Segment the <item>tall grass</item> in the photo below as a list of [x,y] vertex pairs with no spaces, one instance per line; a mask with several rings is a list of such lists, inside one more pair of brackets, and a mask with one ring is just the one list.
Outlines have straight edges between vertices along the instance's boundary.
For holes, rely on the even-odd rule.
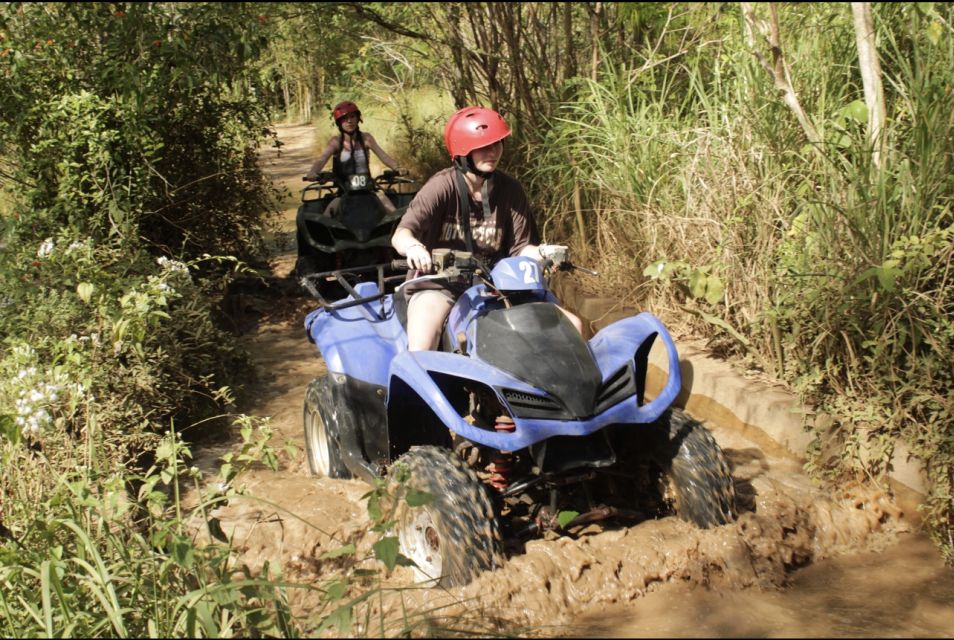
[[928,470],[932,485],[923,511],[947,560],[954,561],[954,404],[954,375],[954,330],[950,260],[954,247],[951,83],[954,54],[950,6],[929,10],[894,5],[880,8],[876,14],[887,95],[888,119],[881,165],[873,165],[848,9],[838,6],[783,10],[783,33],[804,35],[785,52],[797,92],[824,140],[819,146],[808,146],[797,123],[741,42],[739,25],[730,20],[714,26],[721,46],[690,51],[666,64],[648,58],[640,68],[605,65],[598,81],[582,81],[577,99],[564,105],[555,118],[530,184],[546,203],[550,235],[565,241],[604,272],[603,291],[652,307],[673,324],[689,323],[715,346],[742,355],[789,385],[836,421],[809,452],[811,470],[827,477],[854,474],[882,479],[898,443],[904,441]]

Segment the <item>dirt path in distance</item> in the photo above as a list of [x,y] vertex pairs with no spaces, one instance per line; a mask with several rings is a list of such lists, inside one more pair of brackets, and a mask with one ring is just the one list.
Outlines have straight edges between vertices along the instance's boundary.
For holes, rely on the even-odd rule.
[[[443,614],[480,613],[484,625],[493,617],[503,631],[550,635],[566,633],[567,626],[587,619],[597,628],[602,615],[630,606],[642,596],[700,585],[730,591],[783,586],[794,568],[851,551],[880,550],[892,544],[907,526],[895,507],[881,493],[847,488],[835,494],[817,491],[793,461],[772,458],[736,433],[708,424],[730,460],[744,513],[735,524],[703,531],[674,518],[647,521],[634,527],[605,530],[592,526],[575,538],[556,537],[528,542],[525,553],[511,558],[500,570],[482,576],[469,586],[448,591],[420,590],[370,604],[373,621],[378,607],[384,607],[385,619],[401,618],[402,607],[444,607]],[[354,541],[363,549],[375,539],[365,533],[369,523],[361,496],[369,490],[363,482],[311,477],[305,460],[302,422],[303,402],[307,384],[324,370],[324,364],[304,333],[303,318],[314,306],[309,298],[287,293],[295,288],[286,286],[282,296],[250,294],[237,302],[237,323],[248,331],[239,339],[251,355],[255,373],[246,413],[269,418],[277,447],[286,439],[300,448],[293,457],[281,454],[281,470],[253,469],[243,480],[249,495],[215,511],[241,560],[254,569],[280,566],[286,579],[319,583],[333,567],[318,556],[345,541]],[[312,126],[279,125],[280,150],[264,148],[259,156],[267,175],[290,190],[273,236],[270,264],[274,281],[288,284],[295,257],[294,222],[303,176],[315,155]],[[211,469],[217,457],[236,446],[237,438],[197,451],[198,464],[205,470]],[[307,614],[320,606],[317,593],[297,590],[290,595],[297,614]],[[395,586],[411,583],[409,570],[398,568],[387,582]],[[721,635],[718,630],[696,629],[692,635]]]

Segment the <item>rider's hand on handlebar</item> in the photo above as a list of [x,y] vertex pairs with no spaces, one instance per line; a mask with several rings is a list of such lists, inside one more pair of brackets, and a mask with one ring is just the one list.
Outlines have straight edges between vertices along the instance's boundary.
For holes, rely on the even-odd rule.
[[567,261],[568,246],[562,245],[558,245],[542,244],[537,247],[540,255],[543,260],[552,260],[554,264],[559,265]]
[[416,269],[426,273],[430,271],[432,266],[432,262],[430,253],[422,243],[416,243],[408,247],[405,254],[408,264],[411,269]]

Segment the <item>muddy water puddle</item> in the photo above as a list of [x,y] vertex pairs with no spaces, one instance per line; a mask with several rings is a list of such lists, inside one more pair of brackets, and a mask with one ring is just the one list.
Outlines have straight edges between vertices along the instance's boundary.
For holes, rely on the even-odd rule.
[[[382,583],[391,590],[355,611],[354,635],[388,635],[411,615],[423,621],[416,633],[440,633],[441,626],[482,634],[494,631],[508,635],[622,637],[650,636],[737,637],[954,636],[954,572],[942,566],[937,553],[884,493],[860,487],[822,490],[811,483],[794,461],[770,457],[738,433],[709,425],[731,464],[741,513],[736,523],[704,531],[672,517],[646,521],[631,527],[589,527],[571,538],[555,536],[531,541],[496,571],[482,575],[465,588],[403,590],[413,583],[410,570],[399,567]],[[319,585],[345,573],[347,563],[321,560],[322,554],[351,541],[360,555],[369,553],[374,541],[362,496],[369,488],[358,480],[342,481],[310,477],[303,453],[302,408],[306,384],[325,369],[312,344],[307,343],[301,321],[309,307],[303,299],[260,322],[241,339],[252,355],[256,376],[247,413],[269,418],[279,441],[289,439],[300,447],[296,456],[281,455],[282,470],[254,469],[244,480],[249,496],[215,511],[240,560],[253,569],[280,566],[287,580]],[[310,164],[310,130],[306,127],[278,127],[284,150],[281,164],[264,164],[275,180],[300,181],[301,168]],[[300,589],[290,595],[295,614],[308,617],[323,609],[319,593]],[[286,250],[271,261],[275,277],[286,278],[295,260]],[[203,470],[230,446],[224,442],[197,455]],[[283,213],[284,232],[294,229],[294,206]],[[354,581],[350,596],[375,585]]]
[[634,602],[586,616],[566,631],[569,636],[592,637],[951,637],[954,633],[954,570],[943,565],[930,541],[922,535],[901,535],[897,543],[879,551],[845,555],[821,561],[793,573],[784,589],[732,591],[677,585],[669,585]]

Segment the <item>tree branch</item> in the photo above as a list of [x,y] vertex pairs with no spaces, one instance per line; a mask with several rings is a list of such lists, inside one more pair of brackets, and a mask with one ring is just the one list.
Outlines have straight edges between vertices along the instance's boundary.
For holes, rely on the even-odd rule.
[[368,20],[393,33],[416,39],[432,42],[435,39],[426,34],[412,30],[392,22],[388,20],[374,10],[367,7],[365,3],[352,2],[340,3],[355,12],[359,16]]
[[[767,24],[756,17],[753,4],[749,2],[741,2],[747,40],[751,52],[770,76],[774,85],[782,95],[784,101],[792,110],[810,142],[819,144],[822,139],[801,106],[796,93],[791,83],[788,68],[785,62],[781,47],[777,12],[775,3],[769,3],[771,24]],[[754,33],[756,28],[767,39],[774,63],[769,63],[757,46]]]

